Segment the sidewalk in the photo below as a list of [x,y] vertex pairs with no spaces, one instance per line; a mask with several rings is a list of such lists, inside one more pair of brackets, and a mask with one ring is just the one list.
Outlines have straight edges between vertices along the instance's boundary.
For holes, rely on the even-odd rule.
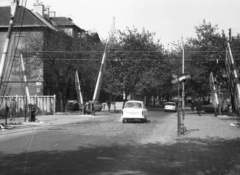
[[2,130],[5,129],[10,129],[8,130],[9,132],[12,130],[28,128],[36,126],[50,126],[67,124],[79,122],[81,122],[93,120],[97,118],[105,117],[106,116],[111,114],[113,113],[105,112],[98,113],[95,115],[82,115],[82,113],[80,112],[75,112],[69,113],[71,112],[67,112],[63,113],[57,113],[54,115],[37,115],[36,117],[36,121],[32,122],[28,121],[30,119],[28,118],[20,117],[15,119],[11,121],[9,117],[7,120],[7,125],[5,126],[5,118],[0,118],[0,124],[5,127]]
[[193,112],[189,110],[190,111],[186,111],[186,116],[184,122],[184,124],[187,130],[184,137],[194,138],[201,138],[216,137],[229,139],[233,138],[240,137],[240,127],[238,127],[232,126],[232,123],[237,123],[237,117],[222,115],[214,116],[214,113],[208,113],[202,112],[201,116],[198,115],[196,111]]
[[200,117],[195,110],[194,113],[187,109],[184,124],[187,130],[182,136],[177,136],[177,113],[169,113],[167,117],[164,118],[163,125],[159,125],[159,128],[156,129],[153,136],[147,140],[142,141],[145,144],[152,145],[158,148],[160,152],[153,152],[153,156],[157,154],[161,163],[159,165],[159,170],[164,171],[158,174],[177,175],[240,175],[240,127],[231,126],[231,123],[237,123],[236,117],[221,116],[215,117],[214,114],[207,113],[203,113]]

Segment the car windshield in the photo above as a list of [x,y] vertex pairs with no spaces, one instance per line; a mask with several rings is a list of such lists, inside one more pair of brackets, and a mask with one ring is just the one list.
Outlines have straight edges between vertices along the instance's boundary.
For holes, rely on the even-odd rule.
[[133,102],[129,102],[127,103],[126,103],[124,108],[142,108],[142,104],[141,103]]
[[166,105],[175,106],[175,103],[166,103]]

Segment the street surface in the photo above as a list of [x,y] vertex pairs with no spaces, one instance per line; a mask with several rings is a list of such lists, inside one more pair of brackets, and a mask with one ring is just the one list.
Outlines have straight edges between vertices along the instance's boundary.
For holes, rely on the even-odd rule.
[[39,120],[43,120],[45,122],[34,125],[25,125],[0,132],[0,175],[34,175],[32,174],[40,175],[44,174],[49,175],[123,175],[195,175],[216,175],[220,174],[233,175],[240,175],[240,128],[231,126],[236,120],[227,116],[215,117],[211,114],[205,114],[198,116],[195,112],[187,111],[186,117],[184,122],[187,130],[184,136],[177,136],[177,118],[176,113],[166,113],[159,109],[154,111],[149,111],[149,119],[147,123],[137,122],[131,122],[122,124],[119,120],[121,114],[105,111],[98,113],[94,116],[67,115],[63,116],[48,116],[38,117]]

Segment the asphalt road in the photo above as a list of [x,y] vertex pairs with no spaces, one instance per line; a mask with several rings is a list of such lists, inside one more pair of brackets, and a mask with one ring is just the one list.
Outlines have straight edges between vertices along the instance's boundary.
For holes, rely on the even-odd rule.
[[44,174],[49,175],[221,175],[240,175],[240,128],[229,125],[237,120],[227,116],[216,117],[212,114],[203,113],[202,116],[198,116],[195,112],[187,111],[185,125],[188,129],[184,136],[177,136],[177,120],[176,113],[166,113],[162,111],[149,111],[149,119],[147,123],[138,122],[120,123],[120,114],[110,113],[105,111],[94,116],[55,116],[55,118],[50,116],[45,116],[45,125],[28,126],[23,129],[18,129],[0,134],[0,175],[40,175]]
[[[161,151],[160,147],[154,142],[165,141],[172,134],[162,134],[171,128],[167,128],[166,117],[169,115],[174,115],[174,113],[166,113],[159,111],[149,111],[149,119],[147,123],[138,122],[121,123],[119,119],[120,114],[114,114],[88,121],[61,125],[40,127],[38,126],[25,130],[15,134],[1,136],[0,145],[1,154],[0,163],[0,175],[21,174],[25,175],[30,174],[64,175],[69,174],[156,174],[159,170],[159,154]],[[177,133],[171,133],[174,135]]]

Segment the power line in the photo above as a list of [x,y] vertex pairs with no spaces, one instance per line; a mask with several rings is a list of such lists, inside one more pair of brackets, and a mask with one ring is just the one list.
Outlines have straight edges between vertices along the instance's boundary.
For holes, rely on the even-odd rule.
[[[108,62],[113,61],[111,62],[116,62],[127,61],[125,62],[134,61],[161,61],[172,60],[179,61],[177,60],[181,61],[181,59],[174,59],[170,58],[168,59],[121,59],[121,61],[117,61],[110,59],[112,60],[107,59],[109,60],[105,60]],[[47,58],[47,60],[63,61],[101,61],[101,59],[55,59]],[[186,59],[185,57],[185,61],[216,61],[217,59],[217,58],[215,59]],[[225,59],[221,59],[219,60],[218,58],[219,61],[223,61],[224,60],[225,62]],[[240,60],[240,58],[238,59],[234,59],[236,60]],[[25,57],[24,59],[26,59]],[[75,64],[74,62],[73,64]]]
[[[21,52],[24,53],[103,53],[103,51],[24,51],[26,52]],[[107,53],[164,53],[164,51],[107,51]],[[210,52],[217,53],[224,53],[227,51],[195,51],[187,50],[183,52],[189,52],[194,53],[192,52],[208,53],[212,53]],[[234,52],[239,52],[240,54],[240,51],[231,51]]]

